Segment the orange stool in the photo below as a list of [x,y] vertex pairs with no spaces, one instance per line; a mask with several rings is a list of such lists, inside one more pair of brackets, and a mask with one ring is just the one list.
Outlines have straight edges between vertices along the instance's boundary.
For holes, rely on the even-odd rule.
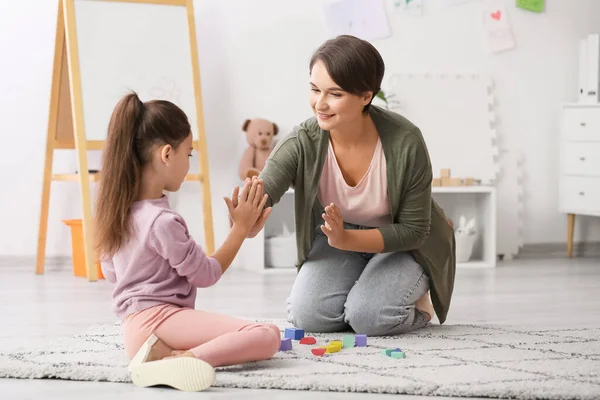
[[[63,220],[64,223],[71,228],[72,255],[73,269],[74,275],[78,277],[87,277],[87,272],[85,260],[84,247],[82,219],[73,219],[71,220]],[[101,269],[101,265],[98,259],[96,265],[98,273],[98,279],[104,279]]]

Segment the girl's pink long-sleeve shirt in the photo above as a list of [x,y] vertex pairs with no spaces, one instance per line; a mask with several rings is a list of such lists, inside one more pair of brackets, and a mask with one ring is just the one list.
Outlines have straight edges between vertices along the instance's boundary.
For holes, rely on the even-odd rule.
[[222,276],[221,264],[214,258],[207,256],[203,250],[190,236],[187,225],[181,215],[171,209],[167,198],[164,194],[161,198],[137,201],[131,206],[130,213],[132,234],[130,238],[110,260],[102,262],[102,272],[107,280],[116,284],[112,294],[114,311],[122,321],[129,314],[160,304],[172,304],[183,307],[195,308],[196,288],[213,286]]

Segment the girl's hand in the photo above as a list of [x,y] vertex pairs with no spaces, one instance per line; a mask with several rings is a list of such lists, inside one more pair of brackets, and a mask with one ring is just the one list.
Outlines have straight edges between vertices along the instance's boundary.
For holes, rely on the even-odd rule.
[[321,229],[328,238],[328,242],[330,246],[343,250],[346,242],[347,233],[343,225],[343,219],[339,209],[333,202],[331,204],[325,207],[325,212],[322,216],[326,224],[321,225]]
[[[268,217],[274,208],[269,207],[264,209],[254,225],[250,230],[247,236],[248,238],[252,238],[256,236],[263,228],[265,224]],[[238,206],[238,201],[240,188],[237,186],[235,186],[231,197],[232,203],[234,208]],[[229,218],[230,228],[233,227],[233,221],[230,214]],[[264,182],[260,179],[258,179],[260,185]]]
[[224,199],[227,205],[233,229],[239,229],[247,235],[255,224],[262,213],[268,197],[263,191],[263,185],[256,177],[251,180],[246,180],[245,184],[235,206],[232,199],[225,197]]

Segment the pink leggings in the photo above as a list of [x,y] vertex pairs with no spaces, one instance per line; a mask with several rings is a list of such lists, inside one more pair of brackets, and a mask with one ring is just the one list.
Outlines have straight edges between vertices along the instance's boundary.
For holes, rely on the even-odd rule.
[[247,362],[269,359],[277,352],[280,346],[280,329],[274,324],[258,324],[221,315],[166,304],[149,308],[130,315],[124,321],[124,337],[125,349],[131,360],[145,341],[154,333],[164,344],[175,350],[190,351],[198,358],[215,367],[239,364]]

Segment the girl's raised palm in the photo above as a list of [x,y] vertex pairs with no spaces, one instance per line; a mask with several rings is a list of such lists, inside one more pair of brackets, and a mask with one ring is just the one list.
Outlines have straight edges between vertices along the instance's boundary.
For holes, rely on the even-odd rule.
[[235,205],[231,198],[224,198],[228,208],[233,227],[238,227],[248,234],[261,215],[269,195],[264,194],[264,189],[262,183],[255,178],[250,181],[246,181],[244,186],[239,196]]
[[[274,208],[270,207],[266,207],[262,212],[261,216],[257,220],[253,227],[250,230],[247,235],[248,238],[254,238],[263,228],[265,224],[268,217]],[[240,190],[239,186],[234,186],[233,193],[231,198],[234,208],[237,207],[237,204],[239,196],[239,190]],[[234,225],[230,215],[229,220],[230,228]],[[259,184],[264,182],[259,178]]]

